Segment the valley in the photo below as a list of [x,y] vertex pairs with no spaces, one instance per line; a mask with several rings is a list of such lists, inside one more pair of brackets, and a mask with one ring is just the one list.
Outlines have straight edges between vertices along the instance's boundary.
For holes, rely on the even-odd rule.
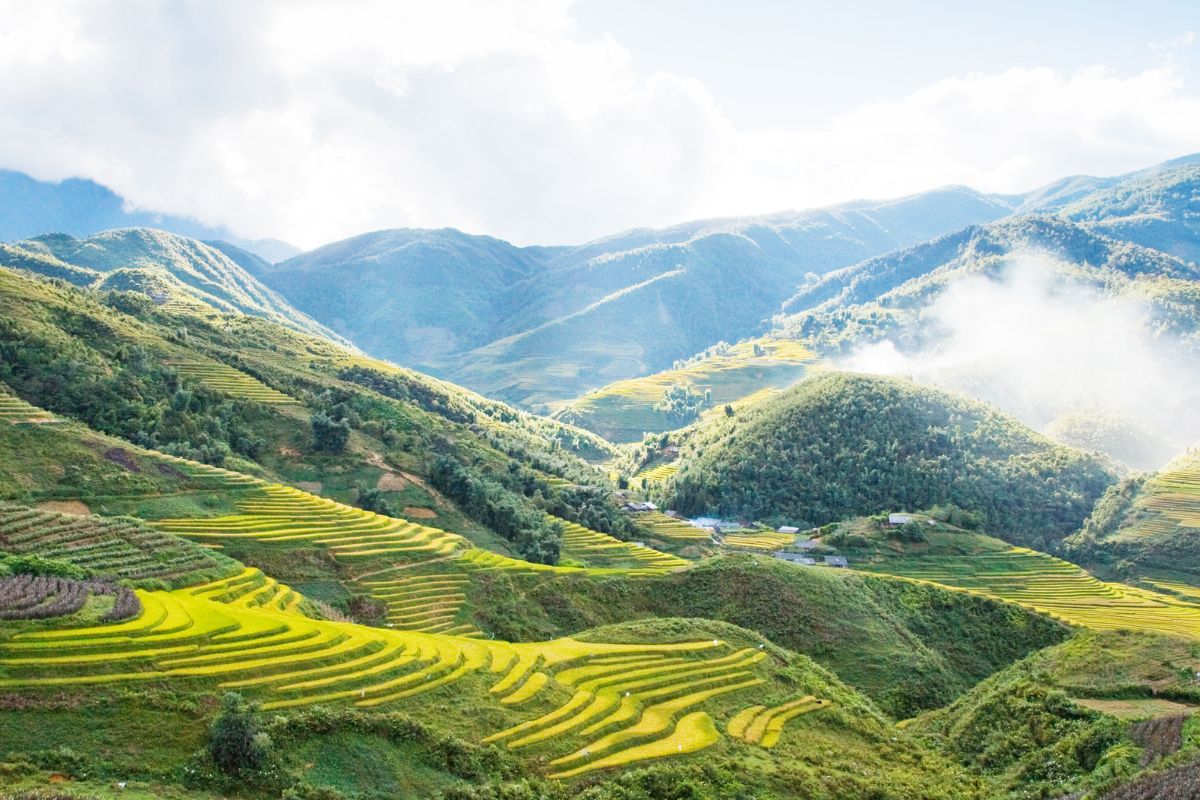
[[356,800],[423,795],[446,800],[727,798],[1094,798],[1187,775],[1200,751],[1200,576],[1196,571],[1200,473],[1186,424],[1166,432],[1105,410],[1039,405],[1035,421],[994,373],[971,363],[949,377],[853,369],[853,354],[885,342],[910,355],[948,340],[928,311],[965,279],[998,277],[1031,248],[1048,255],[1048,271],[1107,300],[1139,297],[1180,380],[1170,413],[1187,407],[1199,296],[1188,212],[1198,168],[1185,163],[1003,198],[954,187],[890,201],[628,232],[579,246],[524,247],[448,229],[373,232],[273,262],[233,245],[149,229],[32,233],[0,246],[0,783],[22,800],[63,785],[69,796]]

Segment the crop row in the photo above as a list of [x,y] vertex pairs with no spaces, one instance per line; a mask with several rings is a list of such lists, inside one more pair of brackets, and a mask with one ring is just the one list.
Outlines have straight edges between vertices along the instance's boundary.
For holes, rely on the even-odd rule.
[[[715,736],[691,737],[700,719],[687,712],[719,696],[761,685],[763,681],[749,670],[766,656],[760,649],[742,649],[714,658],[696,658],[693,653],[653,652],[626,657],[594,659],[555,670],[548,665],[519,661],[492,691],[522,700],[539,692],[551,675],[556,684],[573,692],[568,700],[552,711],[488,736],[484,742],[501,742],[513,750],[551,746],[565,736],[580,736],[587,744],[549,762],[558,770],[552,777],[568,778],[587,772],[658,756],[694,751],[715,741]],[[723,642],[713,641],[712,648],[728,648]]]
[[250,375],[220,362],[175,360],[168,363],[185,377],[193,379],[215,390],[233,397],[275,405],[288,405],[299,404],[297,400],[264,384]]
[[171,578],[195,571],[217,569],[221,564],[204,549],[147,527],[130,518],[110,519],[91,515],[80,516],[40,510],[13,504],[0,504],[0,549],[19,554],[33,554],[77,564],[95,574],[138,580],[149,578]]
[[135,594],[127,587],[101,581],[79,581],[53,576],[16,575],[0,579],[0,619],[17,619],[24,620],[53,618],[75,613],[82,609],[89,596],[109,596],[113,598],[112,607],[100,618],[106,622],[114,622],[134,616],[141,612],[140,602]]
[[56,421],[55,416],[44,410],[30,404],[15,395],[0,389],[0,420],[15,424],[20,423],[43,423]]
[[286,486],[264,485],[261,490],[239,501],[236,506],[241,513],[212,518],[164,519],[153,523],[159,528],[176,534],[204,539],[245,538],[264,542],[320,544],[338,556],[348,558],[407,554],[427,557],[451,555],[461,549],[464,541],[461,537],[441,530],[351,507]]
[[693,526],[687,522],[667,515],[657,511],[637,513],[635,517],[638,524],[648,529],[655,535],[671,541],[681,542],[704,543],[711,541],[711,534],[706,530]]
[[728,534],[723,537],[726,546],[742,549],[761,550],[777,550],[792,545],[796,538],[794,534],[786,534],[774,532],[764,532],[748,534]]
[[1103,582],[1069,562],[1023,548],[1014,547],[1001,552],[972,557],[955,556],[891,559],[872,564],[863,564],[861,568],[957,588],[1017,603],[1071,624],[1101,630],[1129,629],[1151,631],[1200,639],[1200,606],[1169,595],[1116,583]]
[[829,701],[809,695],[771,708],[760,705],[751,706],[738,713],[728,724],[727,732],[732,736],[753,744],[758,744],[765,748],[772,748],[778,741],[787,722],[791,719],[823,708],[829,705]]
[[687,566],[688,562],[680,558],[637,543],[624,542],[608,535],[591,530],[577,524],[552,518],[563,525],[563,554],[597,567],[610,567],[633,566],[640,569],[667,572]]

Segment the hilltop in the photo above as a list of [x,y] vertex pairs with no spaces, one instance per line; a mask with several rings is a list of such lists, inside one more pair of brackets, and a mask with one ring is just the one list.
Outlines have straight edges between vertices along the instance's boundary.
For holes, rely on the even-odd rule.
[[773,520],[800,526],[822,525],[848,516],[949,504],[982,514],[991,530],[1014,541],[1045,545],[1076,531],[1104,489],[1117,479],[1106,461],[1054,443],[990,407],[967,398],[896,379],[826,372],[742,411],[700,427],[681,449],[683,467],[662,490],[670,505],[686,513],[712,512],[724,517]]
[[346,343],[335,334],[295,308],[246,270],[245,266],[262,260],[227,244],[216,247],[157,229],[131,228],[104,231],[81,239],[65,234],[48,234],[0,246],[0,266],[18,268],[67,281],[75,285],[97,289],[132,291],[147,295],[160,305],[170,303],[223,312],[238,312],[267,318],[302,332]]

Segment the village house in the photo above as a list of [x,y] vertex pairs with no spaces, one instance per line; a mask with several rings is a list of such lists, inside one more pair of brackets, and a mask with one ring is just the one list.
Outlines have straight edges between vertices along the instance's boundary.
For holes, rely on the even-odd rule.
[[774,558],[788,562],[806,566],[811,566],[816,564],[815,559],[804,555],[800,553],[796,553],[785,551],[778,551],[773,554]]
[[833,555],[824,557],[824,562],[826,566],[838,568],[844,568],[848,567],[848,559],[844,556],[838,556]]
[[894,526],[898,526],[910,523],[913,519],[912,514],[898,513],[890,513],[888,517],[888,524]]
[[777,528],[777,533],[786,534],[795,534],[799,532],[799,528],[794,526],[785,526],[787,525]]

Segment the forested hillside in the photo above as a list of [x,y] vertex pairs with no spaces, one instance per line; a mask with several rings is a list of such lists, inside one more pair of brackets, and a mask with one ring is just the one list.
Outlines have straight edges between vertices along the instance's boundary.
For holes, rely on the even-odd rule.
[[[86,290],[0,268],[0,394],[14,393],[19,399],[137,445],[285,481],[309,482],[335,497],[358,503],[381,503],[399,511],[408,506],[502,549],[538,548],[559,538],[536,504],[557,496],[562,485],[579,482],[604,485],[607,479],[580,457],[607,457],[612,448],[591,433],[529,415],[433,379],[370,359],[327,340],[308,337],[254,316],[216,316],[156,305],[138,293]],[[5,495],[20,497],[21,480],[5,486]],[[443,485],[430,485],[451,472],[459,479]],[[540,557],[557,560],[556,545]]]
[[1013,541],[1043,547],[1075,531],[1116,475],[1106,460],[1058,445],[990,407],[966,398],[895,379],[827,372],[731,417],[720,418],[701,428],[683,449],[684,465],[665,488],[666,502],[685,512],[771,521],[801,526],[821,525],[852,515],[920,509],[949,503],[981,514],[990,530]]

